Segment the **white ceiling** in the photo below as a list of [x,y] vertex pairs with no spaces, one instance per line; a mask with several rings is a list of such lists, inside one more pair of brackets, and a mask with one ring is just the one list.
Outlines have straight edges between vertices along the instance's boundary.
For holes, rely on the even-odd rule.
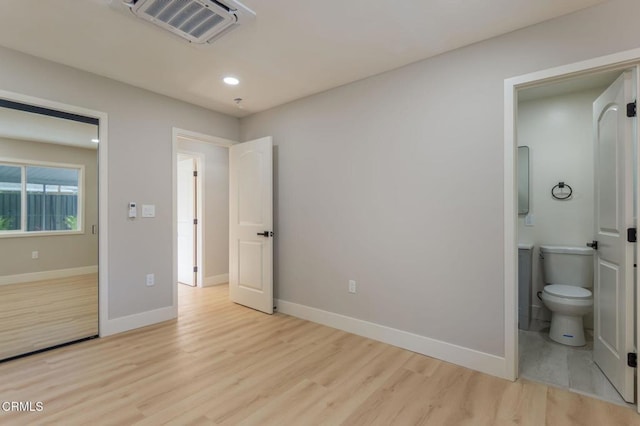
[[[133,16],[116,0],[1,0],[0,5],[0,45],[108,77],[218,111],[240,117],[392,69],[460,47],[600,3],[605,0],[408,0],[391,2],[387,0],[332,0],[314,1],[292,0],[243,0],[244,4],[256,12],[256,19],[206,46],[193,45]],[[221,80],[226,75],[238,76],[242,83],[235,87],[226,86]],[[243,109],[239,109],[232,100],[237,97],[243,98]]]

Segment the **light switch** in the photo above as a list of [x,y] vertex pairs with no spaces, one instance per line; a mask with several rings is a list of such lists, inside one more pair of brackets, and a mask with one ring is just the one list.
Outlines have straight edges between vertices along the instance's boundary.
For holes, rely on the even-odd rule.
[[142,208],[142,217],[147,218],[151,218],[155,217],[155,205],[144,205],[143,203]]

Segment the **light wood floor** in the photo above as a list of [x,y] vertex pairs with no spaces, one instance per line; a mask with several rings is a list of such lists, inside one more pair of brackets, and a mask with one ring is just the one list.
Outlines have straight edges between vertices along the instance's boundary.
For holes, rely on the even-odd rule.
[[640,417],[633,410],[565,391],[522,380],[513,383],[347,333],[280,314],[269,316],[228,302],[226,285],[202,289],[180,286],[180,319],[127,333],[82,343],[0,365],[0,401],[43,401],[44,411],[25,413],[0,413],[0,424],[124,425],[195,424],[292,425],[415,425],[627,425],[640,424]]
[[61,278],[4,285],[0,285],[0,360],[14,356],[54,346],[98,334],[98,273],[94,273]]

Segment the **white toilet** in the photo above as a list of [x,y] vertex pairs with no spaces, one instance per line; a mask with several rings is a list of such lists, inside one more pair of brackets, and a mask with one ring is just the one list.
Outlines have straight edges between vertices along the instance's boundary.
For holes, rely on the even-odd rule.
[[591,312],[593,305],[593,295],[590,289],[593,288],[593,252],[591,248],[581,247],[551,246],[541,245],[540,250],[540,257],[545,285],[541,297],[546,307],[550,309],[552,313],[550,332],[550,338],[559,343],[572,346],[582,346],[586,344],[583,325],[583,316]]

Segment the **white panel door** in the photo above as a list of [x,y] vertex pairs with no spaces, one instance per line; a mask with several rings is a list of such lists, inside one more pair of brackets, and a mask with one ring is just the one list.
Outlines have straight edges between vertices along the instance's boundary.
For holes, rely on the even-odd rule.
[[272,137],[266,137],[260,139],[231,146],[229,159],[230,181],[230,220],[229,285],[230,297],[232,301],[269,314],[273,313],[273,235],[272,191]]
[[633,149],[633,119],[626,116],[626,104],[633,100],[633,73],[629,71],[619,77],[593,104],[595,151],[595,238],[598,247],[595,252],[594,295],[595,333],[594,342],[594,360],[626,401],[634,402],[634,369],[627,366],[627,352],[634,352],[633,329],[634,322],[633,293],[634,274],[633,269],[633,244],[627,241],[627,228],[634,227],[633,208],[632,161]]
[[195,201],[195,183],[194,172],[196,168],[195,158],[178,154],[177,168],[177,235],[178,265],[178,282],[184,284],[192,286],[196,286],[196,274],[195,270],[196,262],[195,250],[196,244],[196,237],[194,220],[196,216]]

